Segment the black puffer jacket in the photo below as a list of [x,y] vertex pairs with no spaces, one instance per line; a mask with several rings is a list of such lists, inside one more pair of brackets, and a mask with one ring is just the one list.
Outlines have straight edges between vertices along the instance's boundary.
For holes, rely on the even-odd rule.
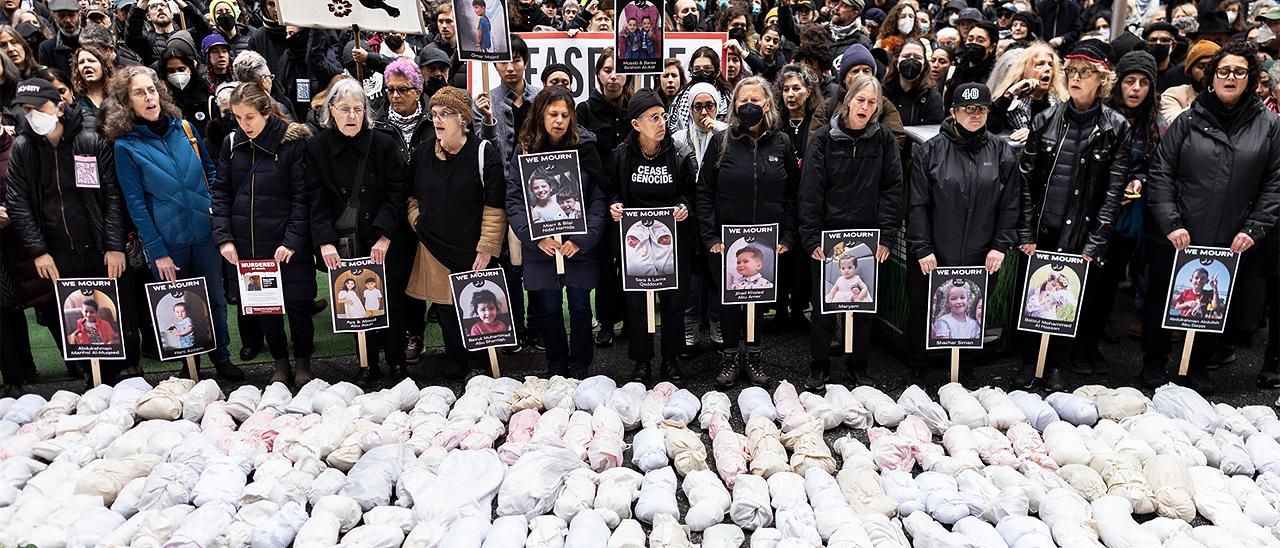
[[[61,120],[65,133],[56,150],[45,137],[37,135],[26,122],[24,117],[19,118],[18,134],[9,155],[6,201],[8,213],[30,256],[35,257],[48,253],[51,247],[66,248],[71,244],[78,246],[89,243],[99,252],[124,251],[126,230],[125,207],[115,171],[113,146],[83,124],[82,116],[76,108],[65,108]],[[79,188],[76,184],[76,156],[96,157],[100,189]],[[91,234],[92,242],[77,241],[71,234]],[[72,212],[85,214],[88,218],[76,218],[66,215]]]
[[1148,236],[1163,241],[1168,233],[1180,228],[1188,229],[1193,245],[1228,246],[1236,234],[1242,232],[1259,242],[1275,227],[1280,209],[1280,119],[1266,110],[1261,101],[1251,93],[1237,108],[1246,109],[1234,128],[1225,128],[1205,104],[1207,100],[1203,92],[1189,110],[1177,117],[1161,139],[1145,190],[1157,233],[1148,232]]
[[[151,65],[159,59],[173,33],[161,34],[154,32],[147,23],[147,9],[141,8],[135,4],[129,13],[127,18],[125,43],[138,55],[143,65]],[[206,17],[191,2],[181,9],[181,15],[176,12],[171,14],[174,24],[175,32],[179,32],[181,16],[185,16],[193,42],[198,46],[213,30]]]
[[1005,140],[983,130],[975,136],[964,138],[952,117],[942,123],[941,133],[915,149],[913,157],[907,232],[907,251],[914,260],[934,253],[940,266],[982,265],[989,250],[1008,252],[1015,244],[1021,181],[1013,150]]
[[821,231],[861,228],[880,228],[882,245],[892,247],[893,237],[902,224],[903,171],[898,145],[892,133],[885,126],[873,122],[855,137],[843,124],[838,116],[820,129],[814,137],[807,152],[801,176],[799,198],[799,232],[803,249],[806,253],[821,245]]
[[721,226],[778,223],[780,230],[780,243],[792,249],[797,247],[797,211],[796,200],[799,183],[799,170],[790,138],[782,131],[768,131],[757,137],[730,128],[712,135],[701,166],[696,195],[696,212],[702,239],[707,248],[721,242]]
[[1082,253],[1093,258],[1105,257],[1128,176],[1130,147],[1130,127],[1123,115],[1104,105],[1097,105],[1096,126],[1083,141],[1069,139],[1069,101],[1054,106],[1036,116],[1030,127],[1030,132],[1019,166],[1024,177],[1022,210],[1018,231],[1018,244],[1035,243],[1047,229],[1040,223],[1050,185],[1067,187],[1058,194],[1068,197],[1057,247],[1068,253]]

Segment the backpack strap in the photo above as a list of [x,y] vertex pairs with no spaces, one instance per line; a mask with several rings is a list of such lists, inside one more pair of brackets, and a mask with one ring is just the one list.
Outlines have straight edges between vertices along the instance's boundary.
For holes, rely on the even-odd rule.
[[184,132],[192,148],[201,164],[200,169],[207,191],[212,198],[213,193],[203,167],[203,160],[201,155],[198,141],[188,121],[184,119],[180,121]]
[[478,164],[482,188],[484,184],[485,170],[485,152],[488,141],[481,138],[478,149]]

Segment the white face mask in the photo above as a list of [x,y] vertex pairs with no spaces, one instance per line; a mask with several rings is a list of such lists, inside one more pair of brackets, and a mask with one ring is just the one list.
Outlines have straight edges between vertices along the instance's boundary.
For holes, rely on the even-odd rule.
[[1234,11],[1229,11],[1225,13],[1229,24],[1234,24],[1238,16],[1238,12]]
[[55,115],[36,110],[31,110],[27,115],[27,120],[34,132],[41,136],[45,136],[52,132],[58,121],[58,117]]
[[918,27],[921,33],[928,33],[930,29],[929,28],[929,24],[924,22],[918,23]]
[[915,22],[913,18],[903,17],[898,20],[897,26],[900,33],[905,34],[910,33],[914,26],[915,26]]
[[179,89],[184,90],[190,82],[192,77],[191,73],[185,72],[177,72],[168,75],[167,80],[173,85]]
[[957,12],[956,14],[951,14],[948,18],[948,23],[953,27],[955,26],[958,21],[959,16]]

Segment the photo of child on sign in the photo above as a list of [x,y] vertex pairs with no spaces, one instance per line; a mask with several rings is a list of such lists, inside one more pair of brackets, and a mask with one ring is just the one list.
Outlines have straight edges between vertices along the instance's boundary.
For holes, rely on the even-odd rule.
[[458,59],[487,62],[505,62],[511,60],[509,27],[507,5],[504,0],[453,0],[454,14],[457,23]]
[[981,348],[983,344],[983,323],[988,271],[982,267],[938,267],[930,274],[929,287],[933,288],[930,309],[930,321],[926,349],[949,348]]

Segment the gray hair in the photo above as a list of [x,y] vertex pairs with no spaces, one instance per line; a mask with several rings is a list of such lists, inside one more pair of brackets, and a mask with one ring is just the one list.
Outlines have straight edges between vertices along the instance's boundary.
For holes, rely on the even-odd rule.
[[862,74],[855,77],[849,88],[838,107],[836,111],[837,117],[843,121],[843,118],[847,116],[849,108],[849,103],[857,93],[867,87],[871,87],[876,94],[878,99],[876,109],[871,118],[873,122],[878,120],[883,109],[883,104],[886,99],[883,95],[881,82],[871,75]]
[[232,69],[235,79],[241,82],[259,82],[260,80],[271,76],[271,71],[264,57],[260,54],[251,50],[247,50],[237,54],[232,64]]
[[333,84],[325,104],[318,117],[320,125],[327,128],[336,128],[335,123],[330,111],[334,104],[338,101],[345,98],[353,98],[359,101],[365,112],[365,128],[372,128],[374,122],[372,110],[362,84],[357,80],[350,78],[344,78]]
[[111,30],[106,26],[96,25],[88,25],[81,29],[79,36],[79,41],[81,45],[92,45],[101,46],[105,48],[115,48],[115,39]]
[[776,129],[780,123],[780,115],[774,93],[773,85],[767,80],[759,76],[753,76],[741,80],[734,89],[731,99],[729,113],[730,129],[744,131],[748,128],[743,128],[737,115],[735,106],[739,95],[745,87],[755,86],[761,88],[767,103],[764,107],[763,132]]
[[577,0],[565,0],[561,8],[562,10],[571,6],[578,8],[579,12],[581,12],[581,6]]
[[820,101],[824,100],[820,87],[820,82],[816,73],[811,69],[803,65],[795,63],[790,63],[782,67],[776,79],[776,86],[775,93],[778,97],[782,97],[782,92],[786,85],[788,80],[792,78],[798,78],[804,87],[808,89],[809,95],[804,106],[807,113],[816,109]]

